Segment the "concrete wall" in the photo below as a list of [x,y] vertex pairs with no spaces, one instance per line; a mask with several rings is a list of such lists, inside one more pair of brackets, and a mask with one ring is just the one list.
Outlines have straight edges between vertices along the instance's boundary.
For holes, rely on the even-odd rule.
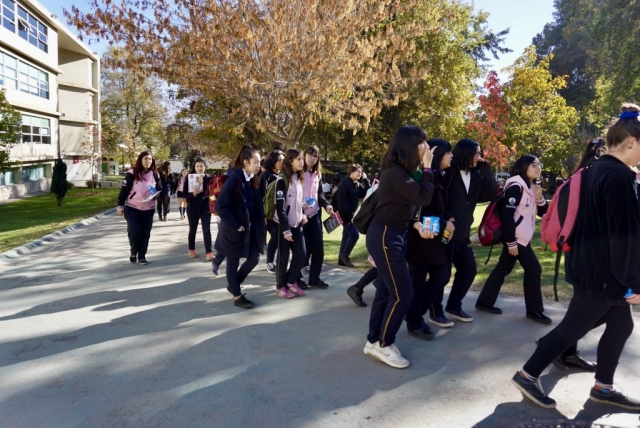
[[60,83],[65,83],[87,88],[93,87],[93,75],[92,71],[93,65],[93,61],[86,56],[79,53],[69,51],[60,49],[58,67],[63,73],[57,77]]
[[62,120],[71,120],[75,121],[88,122],[93,120],[94,116],[93,114],[94,108],[93,102],[94,94],[84,89],[60,85],[58,92],[59,104],[59,110],[62,116]]
[[49,191],[51,186],[51,178],[43,178],[40,179],[19,184],[14,184],[6,186],[0,186],[0,200],[4,200],[14,198],[25,195],[29,193]]

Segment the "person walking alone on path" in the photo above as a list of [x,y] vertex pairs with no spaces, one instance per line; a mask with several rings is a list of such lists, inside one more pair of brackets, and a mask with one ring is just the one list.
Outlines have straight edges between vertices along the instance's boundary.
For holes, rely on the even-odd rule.
[[[422,226],[417,217],[418,207],[430,204],[434,189],[433,175],[430,169],[434,151],[427,146],[427,133],[421,127],[406,125],[396,131],[381,164],[382,172],[379,186],[375,194],[376,200],[375,213],[366,235],[366,246],[377,267],[378,275],[376,293],[372,305],[367,340],[363,351],[365,355],[371,356],[394,368],[405,368],[409,366],[409,361],[403,357],[394,343],[396,334],[402,323],[413,297],[411,280],[405,256],[406,246],[406,235],[410,226],[422,231]],[[429,231],[421,232],[422,238],[434,238]]]
[[140,265],[147,265],[146,254],[149,242],[156,202],[150,196],[157,194],[162,190],[162,185],[158,176],[155,171],[156,167],[154,159],[149,152],[143,151],[139,155],[133,168],[128,171],[124,178],[121,190],[118,197],[117,216],[124,216],[127,222],[127,229],[130,246],[130,262],[134,264],[137,260]]
[[[265,224],[262,200],[260,196],[259,181],[257,175],[260,169],[260,157],[258,151],[245,144],[236,157],[233,170],[229,173],[216,202],[216,210],[220,219],[218,235],[215,245],[217,251],[226,256],[226,276],[228,284],[227,289],[234,297],[234,305],[244,309],[251,309],[256,305],[241,292],[241,285],[259,262],[259,255],[264,252],[265,230]],[[245,262],[240,267],[240,258],[246,258]]]
[[199,221],[202,223],[202,230],[206,256],[206,260],[211,261],[213,258],[211,229],[211,214],[209,210],[209,199],[206,193],[211,176],[205,173],[206,169],[206,162],[198,157],[194,162],[192,173],[204,175],[200,186],[192,192],[189,192],[187,179],[183,186],[183,193],[186,197],[188,205],[187,208],[187,214],[189,222],[188,245],[188,256],[196,259],[195,244],[196,235]]
[[[284,153],[279,150],[275,150],[270,153],[265,162],[265,170],[260,176],[260,192],[262,199],[265,197],[267,186],[277,179],[281,169],[284,158]],[[267,246],[267,251],[266,268],[268,273],[273,274],[277,273],[274,261],[277,248],[278,232],[277,230],[278,226],[276,222],[272,219],[266,218],[266,229],[270,236]]]
[[637,175],[629,168],[640,163],[640,107],[634,104],[623,104],[622,113],[610,126],[606,135],[607,153],[602,155],[582,177],[579,208],[571,240],[571,248],[565,255],[566,280],[574,286],[574,295],[563,319],[556,328],[539,340],[536,350],[521,370],[513,376],[512,383],[524,396],[540,407],[555,408],[557,402],[546,395],[539,382],[539,377],[544,369],[566,349],[584,336],[602,316],[606,325],[598,344],[595,384],[590,393],[590,400],[640,412],[640,401],[626,396],[614,386],[614,375],[625,345],[635,326],[630,305],[640,304],[640,265],[637,261],[637,252],[640,247],[640,211]]
[[536,215],[541,216],[546,213],[548,206],[547,202],[542,193],[542,188],[536,181],[540,179],[543,166],[535,156],[529,155],[523,155],[517,160],[512,169],[510,178],[506,181],[503,202],[500,210],[503,245],[503,249],[498,262],[492,271],[482,289],[475,306],[477,310],[501,315],[502,310],[494,306],[505,278],[509,275],[515,266],[515,262],[519,261],[524,270],[523,287],[527,318],[539,323],[548,325],[552,323],[552,319],[543,314],[544,308],[541,287],[541,280],[542,268],[532,247],[532,241],[535,230]]
[[352,221],[359,204],[359,199],[365,197],[367,191],[371,186],[361,166],[357,164],[352,164],[347,169],[348,176],[343,179],[335,193],[333,199],[337,206],[337,210],[343,222],[343,233],[339,251],[339,255],[338,266],[355,267],[350,259],[350,255],[359,238],[359,233]]

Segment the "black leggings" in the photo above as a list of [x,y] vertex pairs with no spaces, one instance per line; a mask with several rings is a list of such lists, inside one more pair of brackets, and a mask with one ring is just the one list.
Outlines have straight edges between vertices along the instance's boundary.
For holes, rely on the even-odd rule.
[[597,368],[595,376],[596,380],[605,384],[613,384],[615,371],[626,342],[632,333],[634,325],[630,306],[626,304],[619,306],[601,304],[586,300],[578,295],[574,295],[564,318],[559,325],[539,341],[536,351],[524,366],[524,371],[537,378],[552,361],[589,332],[603,316],[606,326],[605,330],[600,339],[597,351]]
[[273,220],[267,219],[267,231],[269,234],[270,238],[267,245],[267,256],[266,263],[273,263],[275,259],[278,242],[278,223]]
[[170,210],[170,200],[171,200],[170,196],[160,196],[158,197],[157,198],[157,211],[160,217],[165,219]]

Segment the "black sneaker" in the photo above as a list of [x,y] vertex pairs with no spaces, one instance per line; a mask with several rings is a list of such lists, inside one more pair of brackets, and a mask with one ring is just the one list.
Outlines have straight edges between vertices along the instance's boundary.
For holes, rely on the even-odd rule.
[[339,258],[338,265],[340,266],[344,266],[353,268],[354,266],[352,262],[350,260],[349,256],[340,256]]
[[486,305],[479,302],[477,302],[475,306],[476,310],[487,312],[493,314],[502,314],[502,310],[500,308],[493,306]]
[[254,307],[255,305],[253,302],[245,298],[245,294],[242,294],[239,299],[235,300],[234,301],[234,305],[241,308],[246,309],[250,309]]
[[427,324],[423,322],[421,326],[417,329],[413,330],[408,330],[409,335],[418,338],[422,340],[429,340],[429,341],[434,339],[435,335]]
[[276,274],[276,268],[274,263],[266,263],[266,269],[269,274]]
[[623,408],[636,411],[640,411],[640,401],[630,398],[626,396],[621,392],[615,389],[607,393],[602,392],[594,387],[591,389],[590,396],[590,400],[601,403],[605,404],[609,404]]
[[308,285],[309,287],[314,288],[322,289],[326,289],[330,286],[328,284],[323,281],[319,279],[316,281],[310,281]]
[[528,399],[538,406],[545,408],[556,408],[556,402],[545,394],[540,384],[538,379],[534,380],[528,380],[522,377],[518,371],[512,378],[513,385],[522,393],[524,397]]
[[129,258],[130,262],[132,263],[136,263],[137,259],[137,256],[135,255],[131,255]]
[[595,372],[597,367],[597,363],[583,359],[580,355],[578,350],[575,354],[567,356],[561,356],[557,357],[553,362],[556,367],[564,371],[568,371],[571,367],[580,369],[584,371],[591,372]]
[[307,289],[311,286],[310,285],[306,283],[303,279],[298,279],[296,282],[299,288],[304,289],[302,290]]
[[138,260],[138,263],[141,265],[148,265],[148,261],[147,263],[146,259],[142,258]]
[[544,325],[551,325],[552,323],[552,319],[546,316],[542,313],[537,313],[527,312],[526,316],[527,318]]
[[354,286],[350,286],[346,291],[348,295],[353,301],[356,305],[361,307],[365,307],[368,305],[363,301],[362,297],[363,291],[358,288]]

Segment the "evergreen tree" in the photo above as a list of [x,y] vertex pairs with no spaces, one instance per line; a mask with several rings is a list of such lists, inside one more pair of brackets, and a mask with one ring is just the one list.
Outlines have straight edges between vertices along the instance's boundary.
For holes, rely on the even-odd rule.
[[66,178],[67,176],[67,167],[60,157],[56,161],[53,170],[53,174],[51,188],[51,193],[55,193],[57,201],[57,205],[60,206],[65,195],[66,195],[68,183]]

